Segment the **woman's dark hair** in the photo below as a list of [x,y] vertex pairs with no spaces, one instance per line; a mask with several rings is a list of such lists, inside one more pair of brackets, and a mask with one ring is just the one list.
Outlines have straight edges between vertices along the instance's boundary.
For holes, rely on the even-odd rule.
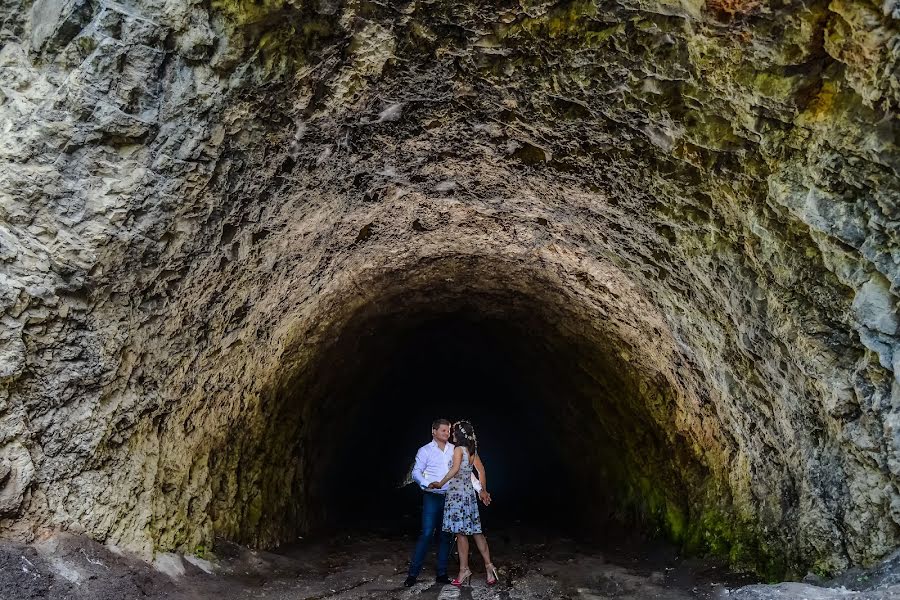
[[457,421],[452,428],[452,432],[456,444],[467,448],[470,458],[474,458],[477,453],[477,441],[473,427],[471,423],[467,421]]

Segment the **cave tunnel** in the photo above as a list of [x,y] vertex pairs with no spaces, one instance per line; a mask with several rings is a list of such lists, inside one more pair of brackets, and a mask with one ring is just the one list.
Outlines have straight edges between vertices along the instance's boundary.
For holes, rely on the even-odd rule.
[[[307,345],[314,349],[273,393],[270,402],[278,407],[266,420],[270,427],[257,451],[244,449],[241,461],[269,455],[250,483],[240,511],[244,520],[231,535],[243,541],[265,545],[289,542],[296,534],[325,536],[347,530],[413,533],[418,526],[421,499],[415,485],[406,480],[417,449],[431,439],[430,425],[435,418],[468,419],[475,425],[494,503],[481,509],[486,529],[526,528],[589,540],[603,539],[605,532],[633,528],[647,537],[665,537],[700,549],[704,541],[690,527],[690,516],[713,476],[676,426],[677,394],[664,374],[648,365],[647,357],[627,350],[635,340],[616,339],[614,325],[641,312],[622,289],[622,304],[605,310],[608,321],[589,320],[568,289],[520,264],[508,265],[477,258],[438,261],[424,270],[382,275],[364,302],[342,301],[354,307],[345,318],[333,317],[331,326]],[[645,351],[661,341],[651,328]],[[292,455],[270,459],[281,448],[292,448]],[[251,515],[248,505],[261,507]]]

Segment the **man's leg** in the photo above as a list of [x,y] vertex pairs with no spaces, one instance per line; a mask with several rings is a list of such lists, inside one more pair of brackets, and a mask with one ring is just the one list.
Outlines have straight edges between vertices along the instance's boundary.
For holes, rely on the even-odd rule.
[[451,553],[453,540],[454,537],[452,533],[440,531],[439,536],[440,534],[437,569],[437,576],[442,577],[447,575],[449,559]]
[[443,503],[443,497],[433,493],[423,493],[422,530],[415,549],[408,573],[409,578],[416,578],[420,573],[436,527],[441,526],[438,517],[440,516]]
[[441,531],[441,527],[443,519],[443,508],[445,498],[441,496],[441,510],[439,516],[438,523],[439,537],[440,535],[439,543],[437,567],[437,577],[446,577],[447,573],[449,558],[452,546],[453,538],[453,533]]

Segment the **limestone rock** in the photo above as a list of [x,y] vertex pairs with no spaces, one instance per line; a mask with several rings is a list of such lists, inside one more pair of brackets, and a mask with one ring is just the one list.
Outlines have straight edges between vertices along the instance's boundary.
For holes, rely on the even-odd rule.
[[33,50],[38,51],[56,52],[66,46],[82,29],[90,19],[93,11],[92,2],[88,0],[36,0],[31,8],[31,46]]
[[[516,324],[522,345],[549,356],[535,372],[568,385],[557,423],[574,456],[599,448],[583,466],[585,478],[605,478],[620,504],[641,513],[689,548],[724,555],[734,563],[782,574],[869,564],[900,546],[900,401],[897,304],[900,287],[897,6],[854,0],[797,4],[736,1],[425,2],[397,6],[374,2],[94,2],[73,0],[0,3],[0,401],[0,528],[15,539],[63,527],[149,555],[153,549],[190,551],[218,535],[263,546],[291,538],[316,519],[316,454],[353,410],[346,387],[362,355],[381,359],[369,332],[443,311],[466,311]],[[596,445],[619,434],[621,447]]]

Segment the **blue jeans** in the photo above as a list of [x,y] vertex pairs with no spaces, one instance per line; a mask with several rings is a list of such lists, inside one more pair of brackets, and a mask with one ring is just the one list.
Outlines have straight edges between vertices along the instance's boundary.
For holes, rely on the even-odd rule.
[[438,576],[446,575],[452,540],[452,534],[441,531],[445,496],[437,493],[425,492],[423,495],[422,530],[416,546],[409,570],[409,576],[418,577],[423,565],[425,558],[434,535],[436,529],[439,534],[439,541],[437,571]]

